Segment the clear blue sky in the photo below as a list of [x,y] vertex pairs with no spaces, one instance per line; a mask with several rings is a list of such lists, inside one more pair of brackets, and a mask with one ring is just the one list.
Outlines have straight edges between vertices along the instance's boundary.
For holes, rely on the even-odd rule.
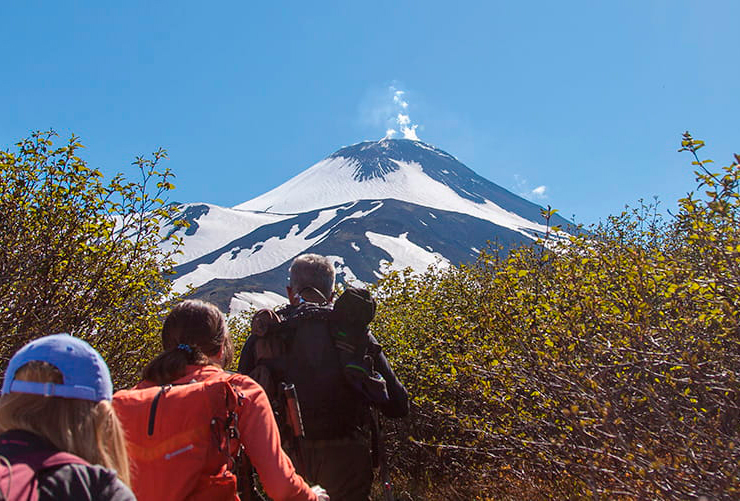
[[[484,177],[588,224],[655,194],[669,207],[693,185],[688,156],[677,153],[681,132],[687,129],[707,142],[706,155],[725,166],[740,147],[740,1],[727,1],[426,2],[261,2],[145,1],[109,2],[25,1],[0,3],[0,147],[6,148],[35,129],[55,128],[64,138],[74,131],[87,147],[84,157],[107,173],[130,172],[129,161],[162,146],[171,154],[167,164],[177,175],[174,200],[233,206],[273,188],[344,145],[383,137],[400,110],[409,117],[420,139],[448,151]],[[393,101],[393,88],[404,91],[405,110]]]

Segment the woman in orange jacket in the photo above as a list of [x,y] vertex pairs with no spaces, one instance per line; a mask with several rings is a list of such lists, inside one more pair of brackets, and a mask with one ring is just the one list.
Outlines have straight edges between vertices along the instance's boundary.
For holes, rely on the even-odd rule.
[[[214,304],[196,300],[187,300],[175,306],[165,320],[162,332],[162,341],[165,351],[150,362],[143,372],[143,380],[133,389],[115,393],[114,404],[130,441],[129,452],[132,462],[132,487],[139,500],[173,498],[186,494],[187,499],[239,499],[235,491],[236,479],[230,471],[234,438],[257,472],[265,492],[274,500],[309,500],[326,501],[330,498],[320,486],[309,487],[295,471],[293,464],[281,448],[280,436],[270,404],[262,388],[249,377],[224,371],[223,367],[229,364],[233,355],[233,347],[223,314]],[[207,415],[210,403],[219,408],[227,427],[221,427],[221,418]],[[190,468],[199,468],[200,472],[184,472],[182,466],[173,468],[178,461]],[[197,424],[196,414],[206,415],[205,425]],[[183,405],[177,411],[177,399],[182,395]],[[199,444],[206,444],[207,449],[199,448]],[[226,405],[220,404],[225,394]],[[137,416],[136,408],[144,409]],[[185,491],[175,492],[181,486]],[[206,432],[198,434],[205,427]]]

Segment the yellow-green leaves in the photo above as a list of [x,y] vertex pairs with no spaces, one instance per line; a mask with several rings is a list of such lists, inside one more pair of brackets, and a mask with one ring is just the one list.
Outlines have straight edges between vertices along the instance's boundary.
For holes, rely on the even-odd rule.
[[173,188],[171,171],[156,171],[159,161],[166,157],[163,150],[156,151],[152,158],[138,158],[135,164],[138,181],[127,181],[121,174],[104,183],[102,174],[76,155],[82,146],[74,135],[64,146],[54,148],[53,141],[57,135],[52,132],[37,132],[17,144],[17,152],[0,152],[0,297],[1,366],[5,364],[12,353],[32,338],[55,332],[68,332],[86,338],[102,353],[109,365],[116,385],[131,383],[143,364],[159,350],[159,322],[170,292],[170,283],[165,276],[172,267],[176,245],[167,250],[160,249],[159,224],[172,215],[165,201],[167,191]]
[[[504,256],[495,249],[482,253],[477,265],[400,279],[391,275],[379,281],[380,303],[374,329],[416,402],[409,422],[393,428],[398,438],[393,447],[406,472],[424,470],[435,476],[434,490],[416,491],[413,497],[495,498],[590,498],[595,491],[603,498],[663,499],[690,498],[697,492],[727,492],[740,487],[734,468],[740,461],[740,452],[728,445],[736,442],[739,386],[736,374],[740,358],[740,220],[738,192],[739,165],[723,169],[723,178],[704,170],[708,163],[699,159],[697,194],[681,199],[679,211],[665,220],[658,210],[658,202],[628,209],[551,251],[541,247],[519,248]],[[705,144],[688,136],[681,147],[693,154]],[[403,438],[408,431],[418,440],[412,446]],[[546,220],[555,212],[549,207],[541,213]]]

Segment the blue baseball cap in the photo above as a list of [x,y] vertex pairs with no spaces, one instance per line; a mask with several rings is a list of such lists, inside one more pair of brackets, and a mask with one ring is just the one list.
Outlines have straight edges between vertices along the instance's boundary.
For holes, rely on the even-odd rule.
[[[112,384],[108,367],[100,354],[87,343],[68,334],[56,334],[43,337],[30,342],[23,347],[11,358],[6,372],[1,394],[12,393],[24,393],[97,401],[112,399]],[[57,368],[62,373],[64,384],[32,382],[19,380],[15,380],[16,371],[27,363],[33,361],[47,362]]]

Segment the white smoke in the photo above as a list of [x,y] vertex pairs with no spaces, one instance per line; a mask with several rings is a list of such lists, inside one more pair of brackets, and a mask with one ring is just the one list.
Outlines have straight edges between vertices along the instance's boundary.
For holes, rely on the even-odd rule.
[[416,128],[417,130],[418,125],[415,124],[410,127],[403,127],[402,126],[401,131],[403,134],[405,139],[411,139],[409,140],[419,141],[419,139],[416,133]]
[[392,85],[390,89],[394,92],[393,99],[394,103],[398,105],[402,108],[405,109],[408,107],[408,103],[402,99],[402,97],[405,92],[400,90],[396,90]]
[[[407,111],[409,104],[403,97],[406,93],[405,91],[398,89],[394,86],[390,86],[389,89],[392,95],[392,99],[397,111],[395,119],[395,125],[397,125],[404,138],[417,141],[419,140],[416,131],[418,127],[418,124],[413,124]],[[387,132],[385,137],[389,137]]]
[[409,113],[411,106],[407,98],[407,92],[398,88],[396,83],[392,85],[370,89],[358,105],[359,119],[362,124],[374,128],[383,127],[385,131],[384,139],[390,139],[394,137],[400,137],[412,140],[419,140],[417,133],[419,126],[423,131],[423,126],[414,123]]

